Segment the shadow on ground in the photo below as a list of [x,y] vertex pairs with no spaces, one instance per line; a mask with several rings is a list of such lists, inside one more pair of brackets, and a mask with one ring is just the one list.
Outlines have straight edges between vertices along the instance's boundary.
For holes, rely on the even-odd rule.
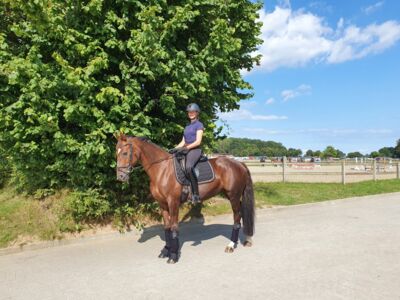
[[[179,224],[179,230],[180,232],[179,237],[182,249],[185,243],[191,243],[190,246],[197,246],[202,244],[202,241],[209,240],[221,236],[225,237],[227,239],[227,243],[229,242],[232,230],[232,225],[222,224],[215,224],[205,225],[205,219],[201,212],[201,206],[194,206],[182,219],[182,220]],[[143,243],[150,239],[158,236],[163,242],[160,241],[160,250],[164,245],[164,229],[162,225],[154,225],[144,229],[138,241],[139,243]],[[240,239],[243,244],[244,237],[241,233]],[[227,246],[224,243],[221,247]]]

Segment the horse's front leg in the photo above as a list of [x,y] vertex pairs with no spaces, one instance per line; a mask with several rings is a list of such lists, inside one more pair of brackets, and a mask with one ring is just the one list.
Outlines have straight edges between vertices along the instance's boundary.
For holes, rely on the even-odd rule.
[[167,204],[163,205],[159,205],[161,206],[161,211],[163,219],[164,224],[165,244],[164,248],[160,251],[159,258],[165,258],[170,257],[171,244],[172,234],[171,230],[170,217],[169,213],[168,206]]
[[179,210],[179,199],[169,199],[168,203],[169,209],[170,221],[171,229],[170,250],[170,254],[169,258],[167,262],[171,264],[173,264],[177,262],[179,258],[179,247],[180,249],[179,238],[178,218]]

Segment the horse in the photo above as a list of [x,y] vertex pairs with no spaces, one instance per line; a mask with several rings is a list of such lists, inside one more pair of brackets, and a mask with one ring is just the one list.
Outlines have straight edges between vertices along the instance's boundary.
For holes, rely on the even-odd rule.
[[[116,153],[117,161],[117,180],[128,183],[130,173],[139,162],[150,179],[150,191],[152,196],[159,204],[163,219],[165,239],[165,245],[160,254],[159,258],[168,258],[167,262],[171,264],[176,263],[179,258],[179,232],[178,215],[181,202],[182,185],[177,181],[174,170],[173,161],[174,156],[146,138],[129,136],[120,133],[117,137]],[[249,170],[245,164],[226,157],[222,156],[208,160],[214,171],[215,177],[213,181],[199,185],[200,197],[203,201],[223,192],[230,201],[233,213],[233,225],[230,242],[225,248],[225,252],[232,253],[237,246],[242,218],[245,238],[243,245],[247,247],[252,247],[252,237],[254,233],[255,213],[255,205],[253,183]]]

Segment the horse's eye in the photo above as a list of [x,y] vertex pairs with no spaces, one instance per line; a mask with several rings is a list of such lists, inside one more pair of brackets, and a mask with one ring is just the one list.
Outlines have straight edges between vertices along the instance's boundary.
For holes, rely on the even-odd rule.
[[126,152],[121,153],[125,156],[127,156],[128,153]]

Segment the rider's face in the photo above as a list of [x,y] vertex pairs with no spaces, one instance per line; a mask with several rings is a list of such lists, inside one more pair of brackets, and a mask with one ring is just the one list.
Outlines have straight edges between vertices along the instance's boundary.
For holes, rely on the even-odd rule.
[[198,114],[198,112],[194,111],[189,111],[188,114],[189,119],[192,120],[197,118]]

